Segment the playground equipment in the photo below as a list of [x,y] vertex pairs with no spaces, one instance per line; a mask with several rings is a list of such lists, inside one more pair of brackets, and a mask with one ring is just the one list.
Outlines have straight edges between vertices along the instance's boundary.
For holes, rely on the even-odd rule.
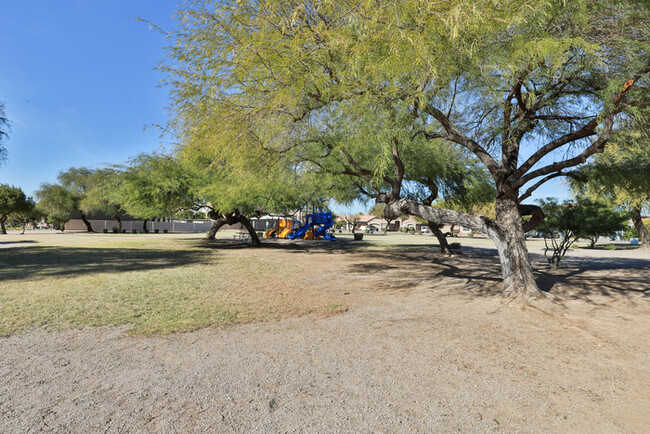
[[278,220],[278,226],[270,229],[264,234],[264,238],[271,238],[275,237],[280,238],[286,238],[291,233],[292,225],[292,221],[287,219],[282,220]]
[[329,241],[336,241],[335,237],[327,232],[334,224],[331,212],[327,212],[307,214],[306,219],[306,223],[294,233],[286,236],[290,239],[296,239],[315,240],[322,238]]

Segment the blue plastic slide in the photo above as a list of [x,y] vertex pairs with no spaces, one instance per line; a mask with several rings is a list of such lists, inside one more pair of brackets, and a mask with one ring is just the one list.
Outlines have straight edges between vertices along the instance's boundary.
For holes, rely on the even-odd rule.
[[313,225],[311,223],[307,223],[296,231],[296,232],[287,236],[288,240],[289,239],[303,238],[308,229]]
[[334,224],[334,223],[335,222],[330,219],[322,226],[321,226],[314,231],[314,235],[317,236],[322,237],[326,240],[331,241],[335,241],[336,239],[335,237],[327,232]]

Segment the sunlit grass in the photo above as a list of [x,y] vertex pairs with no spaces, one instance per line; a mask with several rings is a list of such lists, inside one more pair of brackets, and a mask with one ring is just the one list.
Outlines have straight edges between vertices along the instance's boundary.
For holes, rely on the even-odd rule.
[[181,332],[214,325],[272,320],[308,314],[327,315],[344,311],[346,307],[330,296],[309,288],[299,277],[307,270],[307,260],[296,261],[291,272],[268,251],[247,248],[235,249],[206,248],[198,237],[176,236],[87,235],[83,234],[59,235],[26,235],[21,237],[12,235],[0,241],[36,241],[26,246],[0,249],[0,334],[5,335],[21,330],[40,328],[55,329],[104,325],[127,326],[132,333],[143,334]]

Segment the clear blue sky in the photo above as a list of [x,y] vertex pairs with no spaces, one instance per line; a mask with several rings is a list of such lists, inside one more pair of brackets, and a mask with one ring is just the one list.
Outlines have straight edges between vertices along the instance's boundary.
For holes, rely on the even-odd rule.
[[104,163],[122,162],[139,152],[148,152],[161,147],[160,130],[146,126],[166,123],[167,91],[156,86],[162,77],[154,68],[165,56],[164,48],[168,42],[162,34],[134,18],[143,17],[165,28],[175,25],[172,15],[176,8],[176,0],[28,0],[30,1],[3,1],[0,17],[0,99],[6,102],[6,114],[12,125],[7,143],[9,161],[0,168],[0,183],[14,184],[30,195],[43,182],[54,182],[59,172],[73,166],[99,167]]
[[[6,114],[11,123],[10,137],[6,144],[9,152],[7,164],[0,166],[0,182],[18,186],[31,195],[42,182],[55,182],[58,173],[70,167],[98,167],[105,163],[120,163],[140,152],[151,152],[164,145],[158,129],[151,126],[166,123],[167,90],[157,87],[162,77],[154,68],[166,55],[164,48],[169,42],[164,36],[135,17],[142,17],[168,30],[175,25],[172,15],[177,7],[177,0],[17,0],[3,2],[0,18],[0,100],[6,101]],[[559,181],[541,188],[535,197],[568,197]],[[351,213],[365,210],[362,203],[350,207],[336,206],[334,211]]]

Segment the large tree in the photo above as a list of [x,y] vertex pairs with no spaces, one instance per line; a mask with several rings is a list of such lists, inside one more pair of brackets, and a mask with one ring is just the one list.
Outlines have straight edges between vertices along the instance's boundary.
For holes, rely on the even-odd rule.
[[79,214],[88,232],[94,232],[91,224],[87,218],[87,214],[92,213],[92,210],[82,209],[81,205],[86,197],[88,192],[91,188],[94,177],[94,170],[85,167],[75,168],[73,167],[59,174],[58,179],[61,186],[68,190],[76,206],[76,210]]
[[58,184],[51,184],[45,183],[40,186],[35,195],[37,200],[37,207],[43,214],[47,216],[47,221],[63,232],[68,221],[73,218],[78,209],[78,201],[74,194],[69,190]]
[[88,182],[89,187],[85,192],[85,194],[79,204],[79,209],[86,213],[101,212],[111,216],[117,222],[117,232],[123,233],[123,225],[121,217],[124,212],[121,202],[120,192],[122,187],[122,180],[121,173],[118,167],[104,167],[106,168],[92,170]]
[[143,219],[143,231],[147,232],[147,220],[172,216],[181,209],[191,209],[196,210],[203,205],[199,200],[197,188],[200,184],[197,173],[193,171],[172,155],[155,153],[153,154],[140,154],[130,160],[127,164],[120,167],[118,173],[120,180],[114,192],[115,199],[129,215]]
[[[318,1],[241,0],[213,2],[190,2],[178,13],[182,23],[166,69],[170,74],[174,109],[185,126],[188,119],[246,119],[256,140],[230,145],[238,149],[250,145],[285,153],[322,139],[322,157],[338,154],[351,169],[350,177],[371,184],[376,177],[383,179],[373,194],[387,206],[388,217],[409,213],[433,222],[461,224],[490,236],[495,242],[501,262],[505,293],[535,297],[541,295],[533,274],[523,233],[543,219],[538,207],[522,204],[539,186],[577,166],[604,149],[621,114],[648,105],[647,75],[650,71],[648,6],[645,2],[603,0],[494,2],[489,0],[434,2],[414,0],[386,1]],[[402,152],[405,140],[395,140],[391,125],[383,140],[386,157],[378,167],[364,167],[343,145],[330,142],[330,127],[374,106],[388,111],[397,106],[399,115],[410,111],[412,138],[424,137],[423,150],[446,142],[464,149],[480,161],[494,182],[496,218],[437,208],[408,196],[403,182],[409,171]],[[534,216],[524,224],[521,216],[529,214]]]
[[23,191],[19,187],[11,186],[7,184],[0,184],[0,232],[3,234],[7,234],[5,224],[8,218],[12,215],[20,214],[28,212],[33,205],[32,201],[26,197]]

